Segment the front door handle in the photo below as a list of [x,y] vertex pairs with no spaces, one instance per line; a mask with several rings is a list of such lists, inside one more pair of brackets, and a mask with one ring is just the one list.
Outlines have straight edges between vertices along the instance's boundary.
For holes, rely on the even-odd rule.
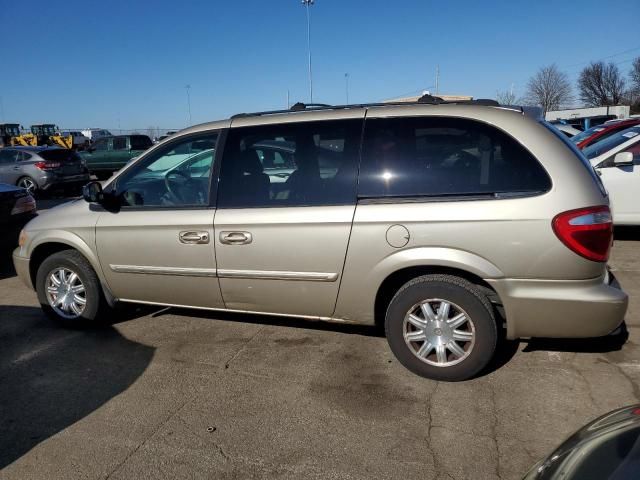
[[235,245],[248,244],[252,242],[252,234],[248,232],[236,231],[222,231],[219,236],[220,242],[224,244]]
[[181,243],[186,244],[205,244],[209,243],[209,236],[208,232],[204,231],[183,231],[179,233],[179,239]]

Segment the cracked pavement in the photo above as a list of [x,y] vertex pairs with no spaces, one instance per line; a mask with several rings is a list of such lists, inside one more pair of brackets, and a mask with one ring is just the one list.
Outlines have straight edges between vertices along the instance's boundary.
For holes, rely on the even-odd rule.
[[157,308],[124,313],[112,327],[79,332],[61,329],[47,320],[37,306],[35,294],[26,289],[14,275],[4,254],[0,276],[0,479],[251,478],[331,478],[516,479],[582,424],[612,409],[640,401],[640,230],[625,230],[615,244],[611,264],[631,300],[627,321],[630,339],[623,346],[610,340],[570,341],[537,340],[505,344],[493,370],[472,381],[454,384],[430,381],[411,374],[395,360],[384,339],[374,329],[284,319]]

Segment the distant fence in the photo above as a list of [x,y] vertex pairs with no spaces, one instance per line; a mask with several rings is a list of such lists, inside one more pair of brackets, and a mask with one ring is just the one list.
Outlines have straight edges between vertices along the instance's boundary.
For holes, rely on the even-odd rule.
[[[115,128],[103,128],[110,132],[115,135],[128,135],[139,134],[146,135],[153,139],[167,134],[168,132],[180,130],[185,127],[174,128],[146,127],[146,128],[125,129]],[[61,126],[59,131],[78,131],[87,130],[87,127],[79,128],[70,128]],[[94,128],[101,128],[103,127],[91,127]]]

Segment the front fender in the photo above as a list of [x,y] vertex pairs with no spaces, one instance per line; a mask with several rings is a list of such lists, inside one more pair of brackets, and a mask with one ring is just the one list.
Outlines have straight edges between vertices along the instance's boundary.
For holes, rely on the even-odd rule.
[[87,240],[76,234],[65,230],[48,230],[34,231],[29,232],[30,236],[26,245],[20,248],[18,255],[31,259],[31,258],[38,247],[51,243],[57,243],[66,245],[78,251],[88,260],[98,277],[103,286],[106,285],[105,279],[97,256],[95,250],[95,238],[93,233],[88,241],[93,244],[94,248],[89,244]]

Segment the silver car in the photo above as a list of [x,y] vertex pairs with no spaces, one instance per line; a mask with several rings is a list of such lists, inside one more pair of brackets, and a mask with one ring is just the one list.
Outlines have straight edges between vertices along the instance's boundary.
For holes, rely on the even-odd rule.
[[[384,326],[391,350],[402,364],[420,376],[451,381],[467,379],[479,373],[493,357],[501,331],[510,339],[525,337],[590,337],[608,335],[623,322],[628,300],[606,265],[612,240],[612,220],[606,190],[584,157],[553,127],[521,110],[474,102],[306,108],[301,111],[248,114],[188,128],[145,152],[104,184],[87,184],[82,199],[44,213],[26,225],[13,257],[16,270],[27,285],[35,289],[45,313],[67,324],[90,324],[106,317],[117,302],[124,302],[300,317],[316,320]],[[295,166],[284,182],[270,174],[263,147],[285,144]],[[330,168],[321,164],[330,157]]]
[[54,147],[8,147],[0,149],[0,182],[19,186],[25,188],[32,194],[57,188],[78,188],[90,181],[90,175],[84,163],[77,153],[71,150]]

